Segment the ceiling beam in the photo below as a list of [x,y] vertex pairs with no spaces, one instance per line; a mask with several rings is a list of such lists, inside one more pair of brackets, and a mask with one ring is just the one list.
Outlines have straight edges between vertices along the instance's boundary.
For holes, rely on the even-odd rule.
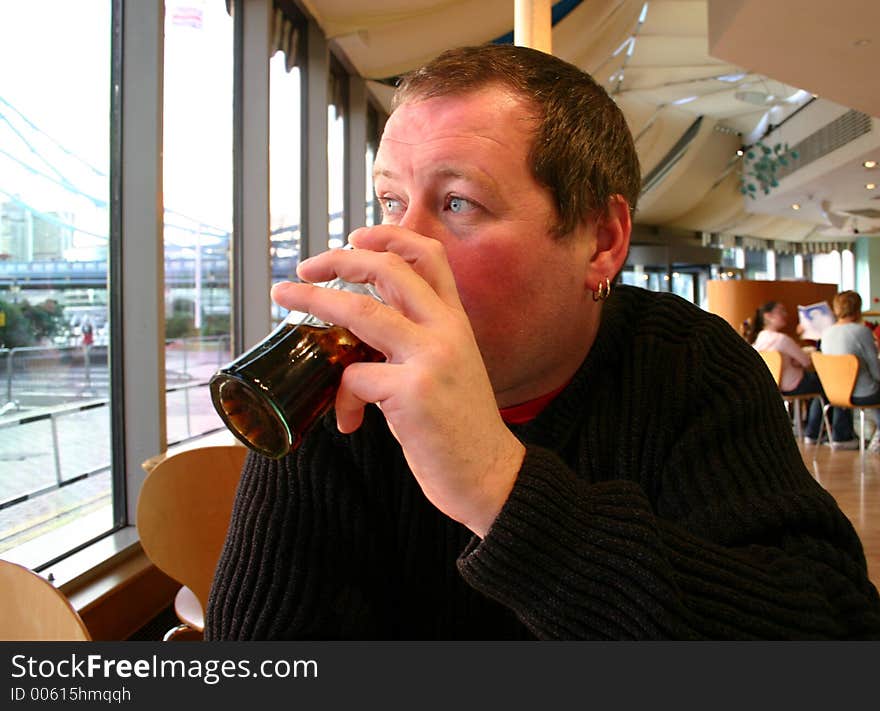
[[518,46],[524,46],[539,50],[549,54],[552,54],[552,5],[551,0],[515,0],[514,35],[514,44]]

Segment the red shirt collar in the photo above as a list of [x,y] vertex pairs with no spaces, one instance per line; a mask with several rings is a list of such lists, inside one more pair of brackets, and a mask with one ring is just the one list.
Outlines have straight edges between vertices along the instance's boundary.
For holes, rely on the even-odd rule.
[[508,424],[523,424],[537,417],[568,384],[568,382],[551,392],[529,401],[509,407],[499,409],[502,419]]

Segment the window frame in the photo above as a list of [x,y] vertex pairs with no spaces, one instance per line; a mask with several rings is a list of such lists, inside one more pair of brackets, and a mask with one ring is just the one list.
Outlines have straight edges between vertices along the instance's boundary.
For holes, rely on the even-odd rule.
[[[110,530],[73,549],[62,552],[36,569],[72,598],[79,610],[94,605],[113,589],[121,590],[147,566],[135,526],[138,493],[146,475],[141,463],[160,453],[235,441],[226,430],[198,436],[168,448],[165,409],[164,301],[163,96],[165,0],[111,0],[110,244],[108,305],[111,322],[111,458],[113,489],[113,525]],[[274,0],[243,0],[236,4],[234,38],[236,94],[233,115],[233,255],[237,250],[242,268],[251,269],[248,287],[231,292],[234,349],[263,336],[269,330],[271,269],[269,256],[268,129],[270,22]],[[346,230],[365,222],[361,200],[352,201],[352,181],[363,174],[368,103],[382,120],[385,113],[371,96],[367,83],[331,54],[329,44],[314,19],[304,16],[299,61],[302,73],[302,258],[326,249],[328,230],[327,129],[328,83],[331,61],[345,73],[347,101],[345,146],[346,196],[344,215]],[[247,219],[265,220],[266,244],[254,239]],[[260,28],[246,37],[242,24]],[[252,156],[255,162],[247,168],[243,157]],[[233,278],[242,284],[242,273],[233,272]],[[250,233],[247,243],[239,237]],[[243,212],[248,205],[256,212]]]

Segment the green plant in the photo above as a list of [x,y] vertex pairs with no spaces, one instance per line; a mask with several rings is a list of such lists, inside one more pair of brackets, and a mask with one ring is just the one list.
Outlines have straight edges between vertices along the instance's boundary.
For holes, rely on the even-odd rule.
[[27,299],[17,304],[0,300],[0,309],[4,314],[4,326],[0,327],[0,345],[7,348],[37,345],[65,332],[67,327],[63,314],[63,307],[55,300],[49,299],[33,306]]
[[229,314],[214,314],[203,316],[202,323],[201,335],[205,336],[228,335],[230,332],[230,318]]
[[194,324],[192,316],[178,312],[169,317],[166,317],[165,326],[165,337],[168,339],[173,339],[191,336],[195,334]]
[[755,200],[759,188],[765,196],[774,188],[779,185],[776,175],[779,167],[788,165],[790,161],[797,160],[799,156],[797,151],[790,149],[788,143],[776,143],[772,148],[759,140],[746,150],[743,160],[743,173],[740,183],[740,192]]

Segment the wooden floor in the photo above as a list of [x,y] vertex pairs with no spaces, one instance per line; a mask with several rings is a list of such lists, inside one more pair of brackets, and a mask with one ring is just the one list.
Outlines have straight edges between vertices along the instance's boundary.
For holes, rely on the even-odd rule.
[[873,454],[866,451],[864,457],[864,471],[861,470],[859,450],[833,451],[829,446],[805,445],[801,444],[800,448],[808,469],[816,479],[836,500],[841,509],[850,520],[861,538],[867,559],[869,575],[874,585],[880,589],[880,454]]

